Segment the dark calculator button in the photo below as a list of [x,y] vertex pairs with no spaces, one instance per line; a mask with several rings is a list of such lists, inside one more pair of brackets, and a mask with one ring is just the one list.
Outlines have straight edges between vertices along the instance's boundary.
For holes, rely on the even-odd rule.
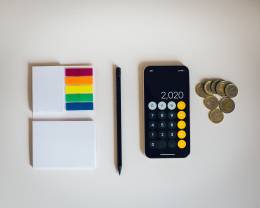
[[169,139],[173,139],[176,138],[176,132],[174,131],[169,131],[168,133],[168,137]]
[[174,121],[170,121],[168,124],[168,128],[170,129],[174,129],[176,127],[176,123]]
[[162,140],[159,140],[157,143],[158,150],[159,149],[164,149],[168,146],[167,145],[166,141]]
[[162,139],[166,138],[167,134],[166,136],[166,132],[162,131],[161,132],[160,131],[158,135],[160,139]]
[[149,138],[153,139],[156,138],[157,134],[155,131],[150,131],[149,134]]
[[161,129],[165,129],[167,125],[166,126],[166,122],[162,121],[158,123],[158,127]]
[[168,147],[171,148],[175,148],[177,144],[176,145],[177,142],[175,140],[171,139],[168,141]]
[[166,117],[166,113],[163,111],[162,111],[158,113],[158,118],[161,119],[165,119]]
[[156,149],[157,147],[157,142],[155,141],[150,141],[149,143],[149,147],[152,149]]
[[154,120],[156,117],[156,113],[152,112],[150,112],[149,115],[149,119],[150,119]]
[[175,119],[176,117],[176,113],[172,112],[169,112],[168,114],[168,118],[171,119]]
[[156,122],[152,121],[150,122],[149,123],[149,128],[152,129],[156,129],[156,125],[157,127]]

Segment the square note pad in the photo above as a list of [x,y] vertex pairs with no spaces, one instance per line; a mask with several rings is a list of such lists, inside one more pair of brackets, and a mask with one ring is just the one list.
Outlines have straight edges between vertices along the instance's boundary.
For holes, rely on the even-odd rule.
[[35,66],[32,68],[33,86],[33,111],[35,115],[39,114],[48,113],[64,113],[70,115],[71,112],[79,111],[84,112],[94,112],[94,77],[93,68],[90,66]]
[[33,167],[40,168],[95,168],[96,164],[96,154],[95,131],[94,121],[33,121]]

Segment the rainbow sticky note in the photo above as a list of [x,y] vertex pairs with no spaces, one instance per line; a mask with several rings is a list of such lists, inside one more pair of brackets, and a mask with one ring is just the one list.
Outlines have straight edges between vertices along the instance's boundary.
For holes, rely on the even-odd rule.
[[83,68],[72,67],[70,68],[65,68],[65,93],[66,111],[79,110],[94,110],[93,99],[93,68],[89,67]]

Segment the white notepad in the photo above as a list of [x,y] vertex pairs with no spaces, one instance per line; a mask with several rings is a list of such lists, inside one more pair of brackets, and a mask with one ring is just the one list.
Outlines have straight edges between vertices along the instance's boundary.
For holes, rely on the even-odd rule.
[[33,121],[33,167],[40,168],[95,168],[96,164],[96,153],[95,130],[94,121]]
[[[33,106],[32,104],[34,118],[57,118],[61,119],[80,118],[86,118],[94,120],[95,116],[95,107],[91,110],[66,110],[66,105],[69,105],[66,101],[66,87],[83,87],[90,84],[80,84],[82,85],[74,84],[66,85],[66,70],[72,68],[76,70],[87,68],[92,69],[93,74],[84,76],[84,75],[77,77],[85,77],[87,76],[92,78],[92,92],[93,100],[84,102],[80,101],[70,101],[70,104],[77,102],[81,103],[90,102],[95,103],[94,88],[94,70],[91,65],[69,66],[63,65],[65,66],[32,66],[32,92]],[[69,92],[75,94],[81,94],[81,92]]]

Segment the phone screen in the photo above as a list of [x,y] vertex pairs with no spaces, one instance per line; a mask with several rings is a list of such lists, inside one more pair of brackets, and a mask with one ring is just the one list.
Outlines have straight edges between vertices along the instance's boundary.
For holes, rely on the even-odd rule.
[[147,156],[152,158],[169,157],[186,157],[190,151],[190,118],[189,103],[189,72],[186,66],[150,66],[145,68],[144,75],[144,94],[145,128],[145,152]]

